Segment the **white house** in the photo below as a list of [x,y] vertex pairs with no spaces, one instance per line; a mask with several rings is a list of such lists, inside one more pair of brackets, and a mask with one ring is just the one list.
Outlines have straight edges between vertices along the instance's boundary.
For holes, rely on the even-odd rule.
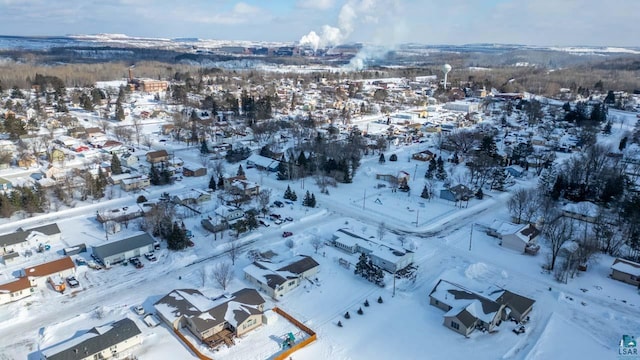
[[536,245],[536,238],[540,232],[533,224],[516,224],[504,221],[495,220],[490,227],[487,228],[487,234],[499,238],[501,241],[500,246],[523,253],[527,250],[528,247],[531,248]]
[[245,279],[276,300],[285,294],[301,285],[305,279],[311,279],[319,272],[319,265],[311,256],[299,255],[282,262],[274,263],[263,261],[255,261],[244,268]]
[[347,229],[340,229],[333,233],[333,245],[337,248],[352,254],[359,253],[366,253],[371,259],[373,264],[391,273],[395,273],[397,271],[405,268],[413,262],[413,252],[402,248],[376,241],[371,238],[367,239],[354,233]]
[[234,207],[224,205],[220,205],[219,207],[214,210],[215,214],[224,218],[227,222],[231,222],[244,217],[244,212],[242,209]]
[[27,277],[21,277],[17,279],[0,285],[0,305],[19,300],[29,296],[33,293],[33,289]]

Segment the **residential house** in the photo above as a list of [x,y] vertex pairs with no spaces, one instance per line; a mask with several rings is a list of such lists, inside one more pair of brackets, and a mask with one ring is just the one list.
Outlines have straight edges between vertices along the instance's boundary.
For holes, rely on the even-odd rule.
[[145,175],[141,175],[139,176],[131,177],[124,179],[120,180],[120,184],[121,188],[125,191],[129,191],[136,190],[148,187],[151,185],[149,177]]
[[126,152],[120,156],[120,159],[121,165],[129,167],[133,167],[137,164],[139,160],[138,156],[128,152]]
[[502,320],[506,320],[506,315],[505,306],[498,303],[486,297],[451,282],[441,279],[433,289],[429,295],[430,301],[430,305],[437,307],[445,311],[443,325],[465,336],[467,336],[477,328],[484,329],[491,332],[500,324]]
[[214,213],[219,216],[221,216],[225,221],[230,222],[243,218],[245,214],[242,209],[225,205],[221,205],[215,209]]
[[25,276],[29,279],[31,286],[36,287],[42,287],[46,285],[46,283],[50,277],[56,277],[65,278],[75,273],[75,264],[69,256],[64,257],[53,261],[22,269]]
[[456,202],[459,201],[467,201],[474,196],[474,192],[470,189],[464,185],[459,184],[454,186],[447,189],[442,189],[440,193],[440,198],[443,199]]
[[31,154],[23,154],[25,155],[19,157],[18,162],[18,166],[26,169],[37,166],[38,164],[37,160],[35,156]]
[[100,260],[106,267],[125,261],[133,257],[141,256],[145,253],[154,251],[154,240],[147,232],[139,235],[116,241],[114,241],[98,246],[91,247],[93,256]]
[[175,330],[186,326],[200,341],[213,343],[216,338],[236,336],[241,336],[262,325],[265,301],[255,289],[245,288],[231,294],[218,297],[213,299],[205,296],[197,289],[175,289],[154,304],[160,318]]
[[142,333],[136,324],[134,320],[127,318],[100,327],[96,327],[67,341],[63,342],[42,350],[43,360],[86,360],[119,358],[123,355],[128,355],[132,348],[142,343]]
[[412,155],[412,159],[420,161],[431,161],[435,156],[435,154],[429,150],[425,150],[420,152],[414,153]]
[[211,194],[203,190],[195,189],[190,189],[192,190],[185,191],[177,194],[172,197],[172,202],[183,205],[192,205],[202,203],[211,200]]
[[276,300],[285,294],[301,285],[305,279],[309,279],[315,276],[319,270],[319,265],[311,256],[299,255],[282,262],[274,263],[263,261],[255,261],[244,268],[245,279]]
[[34,291],[28,278],[26,277],[21,277],[14,280],[0,285],[0,305],[15,301],[22,299],[31,295]]
[[246,168],[252,168],[254,167],[260,170],[266,170],[272,172],[277,172],[278,167],[280,162],[271,158],[262,156],[258,154],[252,154],[247,158],[246,163]]
[[595,223],[600,212],[599,206],[591,202],[586,201],[582,202],[574,203],[569,203],[562,207],[562,214],[563,216],[581,221],[592,223]]
[[228,182],[225,186],[225,190],[228,190],[231,194],[236,195],[241,195],[245,197],[250,197],[257,196],[260,191],[260,187],[257,183],[249,181],[242,179],[238,179]]
[[183,175],[186,177],[198,177],[205,176],[207,173],[207,169],[204,167],[187,165],[183,167]]
[[413,263],[413,252],[402,248],[378,242],[370,238],[368,239],[358,235],[347,229],[340,229],[333,233],[332,243],[335,247],[351,254],[364,253],[370,257],[373,264],[390,273],[394,273],[405,268]]
[[61,233],[59,228],[56,223],[25,229],[20,228],[12,233],[0,235],[0,245],[4,254],[16,253],[21,250],[43,243],[58,242],[61,240]]
[[526,252],[529,249],[537,249],[536,239],[540,232],[533,224],[517,224],[496,220],[487,229],[487,234],[491,236],[499,238],[501,240],[500,245],[506,248],[522,253]]
[[531,299],[501,288],[490,288],[485,295],[468,289],[460,285],[440,279],[429,295],[431,305],[446,311],[443,325],[452,330],[467,336],[476,329],[492,331],[504,320],[511,319],[520,322],[528,320],[528,315],[532,311],[535,300]]
[[635,286],[640,287],[640,264],[635,262],[619,258],[616,258],[611,266],[612,272],[610,276],[614,279],[628,283]]
[[85,131],[87,139],[91,142],[102,141],[106,140],[106,134],[100,128],[96,127],[91,127],[93,128],[85,128]]
[[[213,233],[216,233],[220,231],[226,230],[230,227],[227,221],[219,221],[212,219],[214,218],[209,217],[208,219],[202,219],[201,221],[201,225],[207,230]],[[218,218],[216,215],[216,219]]]
[[510,176],[514,178],[522,178],[526,173],[526,171],[520,166],[516,165],[512,165],[505,168],[506,173]]
[[149,163],[154,164],[168,162],[169,159],[169,155],[167,151],[163,149],[164,150],[151,151],[146,154],[146,159]]

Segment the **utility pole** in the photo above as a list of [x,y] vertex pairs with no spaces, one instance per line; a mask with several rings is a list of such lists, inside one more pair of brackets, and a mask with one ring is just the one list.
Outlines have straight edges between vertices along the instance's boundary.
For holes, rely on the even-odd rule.
[[415,167],[414,171],[413,180],[415,181],[416,174],[417,172],[418,164],[416,164]]
[[395,297],[396,287],[396,270],[394,270],[393,277],[393,292],[392,297]]
[[417,210],[416,221],[416,227],[418,227],[419,215],[419,209]]
[[472,242],[472,238],[473,234],[474,223],[472,223],[471,228],[469,242],[469,251],[471,251]]
[[366,189],[364,189],[363,202],[363,211],[365,208],[366,192]]

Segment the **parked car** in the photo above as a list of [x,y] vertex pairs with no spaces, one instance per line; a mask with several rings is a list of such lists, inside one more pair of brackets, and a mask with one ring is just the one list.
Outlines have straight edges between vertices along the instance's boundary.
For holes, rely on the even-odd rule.
[[75,259],[75,261],[78,266],[87,265],[87,261],[83,258],[78,257],[78,258]]
[[193,241],[189,240],[187,244],[189,247],[194,247],[195,245],[195,243]]
[[284,231],[286,232],[283,232],[282,237],[284,238],[289,237],[293,235],[293,233],[288,231]]
[[152,253],[145,253],[144,255],[146,259],[153,262],[153,261],[157,261],[157,260],[156,256]]
[[277,200],[272,203],[277,207],[281,208],[284,207],[284,203],[280,201]]
[[102,269],[102,266],[94,261],[88,261],[87,264],[88,267],[93,269],[98,270]]
[[273,219],[280,219],[281,217],[281,215],[273,213],[269,215],[271,216],[270,217]]
[[279,225],[283,223],[284,222],[280,219],[275,219],[274,222],[276,225]]
[[134,307],[134,311],[139,315],[141,315],[145,314],[145,312],[144,308],[140,305]]
[[263,226],[267,227],[271,226],[269,224],[262,220],[259,220],[259,224]]
[[74,288],[79,286],[79,282],[77,280],[74,276],[70,276],[66,278],[66,279],[67,284],[72,288]]
[[293,218],[291,217],[286,217],[285,220],[286,221],[292,222],[293,220]]

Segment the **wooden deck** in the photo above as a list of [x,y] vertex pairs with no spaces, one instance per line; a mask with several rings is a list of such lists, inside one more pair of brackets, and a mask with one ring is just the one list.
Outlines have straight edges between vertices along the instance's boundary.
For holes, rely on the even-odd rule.
[[227,329],[223,329],[223,330],[215,334],[210,337],[203,340],[204,343],[208,345],[211,349],[215,349],[223,344],[227,345],[228,348],[234,345],[233,339],[235,336],[231,330]]

